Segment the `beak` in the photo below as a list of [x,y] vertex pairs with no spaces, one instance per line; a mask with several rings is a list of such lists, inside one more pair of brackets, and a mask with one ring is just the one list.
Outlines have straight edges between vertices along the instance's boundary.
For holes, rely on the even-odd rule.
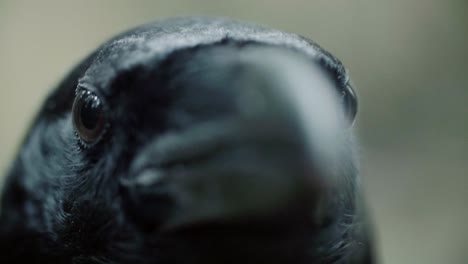
[[297,55],[287,52],[267,51],[262,60],[250,60],[249,54],[243,54],[245,66],[250,69],[237,78],[236,86],[239,91],[235,100],[238,110],[237,114],[218,120],[207,121],[184,130],[166,134],[149,143],[132,164],[129,178],[122,180],[122,190],[130,215],[143,226],[162,231],[172,231],[210,223],[252,222],[261,219],[276,219],[280,221],[296,216],[318,226],[332,213],[330,208],[335,190],[345,184],[340,177],[340,164],[345,151],[347,126],[334,82],[330,80],[320,67]]

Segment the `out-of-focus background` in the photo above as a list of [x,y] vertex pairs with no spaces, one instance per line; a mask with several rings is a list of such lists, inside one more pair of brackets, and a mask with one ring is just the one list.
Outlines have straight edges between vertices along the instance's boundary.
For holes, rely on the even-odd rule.
[[4,174],[33,116],[47,93],[74,64],[112,35],[136,25],[165,17],[185,15],[221,15],[252,21],[308,36],[340,58],[349,69],[360,97],[360,110],[357,128],[362,144],[362,159],[363,183],[376,225],[379,242],[379,251],[384,264],[403,263],[419,264],[468,263],[468,26],[468,0],[398,0],[386,1],[364,0],[314,0],[228,1],[210,0],[188,1],[127,1],[111,0],[89,1],[36,1],[0,0],[0,172]]

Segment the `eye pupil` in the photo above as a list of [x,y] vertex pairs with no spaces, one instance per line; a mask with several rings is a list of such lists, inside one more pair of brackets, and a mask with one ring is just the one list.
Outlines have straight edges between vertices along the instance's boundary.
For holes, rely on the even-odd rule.
[[80,114],[83,126],[87,129],[91,130],[95,128],[97,126],[99,122],[100,116],[102,113],[102,106],[99,99],[95,96],[92,96],[92,97],[85,101],[82,106],[81,109]]

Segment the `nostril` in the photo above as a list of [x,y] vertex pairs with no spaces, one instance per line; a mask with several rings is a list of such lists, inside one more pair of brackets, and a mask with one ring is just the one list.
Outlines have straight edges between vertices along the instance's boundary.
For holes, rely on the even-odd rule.
[[119,188],[122,199],[122,204],[128,218],[140,228],[146,231],[153,231],[163,224],[163,223],[170,215],[175,206],[173,198],[170,194],[169,186],[163,182],[157,172],[152,170],[146,170],[133,179],[122,179],[119,184]]

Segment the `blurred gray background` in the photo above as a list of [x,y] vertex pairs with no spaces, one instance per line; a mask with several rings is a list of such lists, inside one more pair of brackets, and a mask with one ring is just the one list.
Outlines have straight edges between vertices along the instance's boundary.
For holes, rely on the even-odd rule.
[[398,263],[427,264],[454,263],[468,263],[468,160],[468,0],[462,0],[347,0],[231,1],[208,0],[200,1],[36,1],[0,0],[0,171],[4,174],[33,116],[47,93],[74,64],[112,35],[136,25],[165,17],[185,15],[221,15],[252,21],[308,36],[340,58],[349,69],[360,97],[360,110],[357,128],[362,144],[362,161],[363,181],[379,237],[379,251],[384,264]]

